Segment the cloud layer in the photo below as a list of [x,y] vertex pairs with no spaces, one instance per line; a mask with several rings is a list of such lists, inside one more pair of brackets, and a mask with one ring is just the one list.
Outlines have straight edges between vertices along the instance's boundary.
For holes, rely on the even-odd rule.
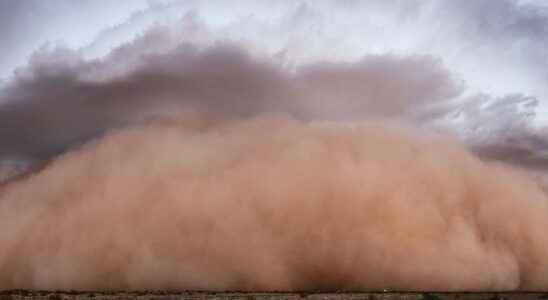
[[[0,92],[0,161],[11,161],[13,157],[30,157],[21,164],[47,160],[112,128],[139,122],[147,118],[170,114],[175,110],[189,110],[216,114],[222,117],[249,116],[262,112],[286,112],[299,118],[325,120],[366,119],[383,117],[398,118],[424,125],[434,123],[459,134],[478,151],[492,157],[491,152],[514,153],[518,156],[535,156],[544,163],[542,129],[537,128],[544,115],[546,48],[546,8],[534,4],[521,4],[509,0],[448,2],[446,1],[400,1],[336,2],[330,1],[269,3],[249,1],[236,8],[227,3],[209,4],[203,1],[158,2],[132,14],[128,20],[99,33],[88,46],[73,50],[60,46],[49,46],[35,52],[26,66],[19,68]],[[518,139],[533,147],[524,152],[497,148],[515,148],[509,140]],[[49,8],[49,14],[59,13],[71,5],[59,3]],[[517,162],[528,158],[498,155],[498,159]],[[41,6],[23,2],[19,5],[43,12]],[[532,106],[522,107],[523,99],[531,99]],[[499,107],[504,107],[505,113],[499,114]],[[520,123],[519,128],[506,126]]]
[[262,113],[287,113],[304,119],[341,120],[381,117],[407,119],[416,119],[440,109],[434,105],[459,95],[459,88],[439,62],[429,57],[368,56],[354,63],[313,63],[292,70],[271,59],[260,58],[234,45],[220,44],[202,49],[188,44],[183,44],[166,53],[145,55],[124,63],[119,57],[128,57],[124,53],[145,48],[142,44],[157,42],[163,31],[153,31],[129,47],[121,48],[102,61],[86,61],[72,51],[60,49],[35,54],[28,69],[20,73],[16,80],[4,90],[2,97],[6,103],[0,107],[0,139],[4,144],[0,151],[3,156],[23,155],[45,159],[64,151],[68,147],[96,136],[109,129],[180,111],[211,115],[221,118],[249,117]]

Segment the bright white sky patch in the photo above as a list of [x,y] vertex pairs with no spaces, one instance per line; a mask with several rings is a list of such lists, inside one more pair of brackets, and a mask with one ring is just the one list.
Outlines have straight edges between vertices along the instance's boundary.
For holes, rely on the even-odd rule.
[[[103,56],[116,46],[129,41],[154,24],[180,26],[179,19],[189,13],[196,15],[217,39],[247,40],[251,44],[276,52],[281,51],[297,60],[331,59],[354,60],[364,55],[390,53],[405,55],[428,54],[438,57],[474,90],[500,95],[519,92],[544,99],[548,98],[546,63],[547,55],[546,45],[548,37],[538,35],[548,32],[546,15],[540,14],[539,1],[520,1],[521,7],[515,1],[412,1],[275,1],[239,1],[238,5],[228,1],[151,1],[139,0],[118,2],[106,1],[85,1],[78,4],[63,0],[51,1],[46,5],[27,0],[28,4],[19,9],[20,18],[29,19],[28,25],[10,30],[25,38],[16,40],[4,53],[0,66],[0,77],[8,77],[15,67],[24,64],[31,52],[47,42],[59,43],[71,48],[81,48],[88,57]],[[532,7],[526,10],[521,8],[526,4]],[[17,23],[10,26],[21,26]]]

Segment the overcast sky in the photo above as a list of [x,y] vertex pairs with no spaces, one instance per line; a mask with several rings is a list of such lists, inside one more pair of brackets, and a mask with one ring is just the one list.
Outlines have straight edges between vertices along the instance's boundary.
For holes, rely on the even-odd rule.
[[[46,44],[61,45],[74,49],[80,49],[88,56],[105,55],[112,47],[131,40],[154,23],[172,24],[189,12],[194,13],[213,30],[223,30],[227,36],[253,38],[262,46],[298,48],[297,42],[305,45],[299,55],[306,57],[358,57],[370,53],[432,54],[439,57],[471,86],[483,91],[500,94],[518,92],[544,98],[548,95],[547,47],[548,35],[546,6],[542,5],[543,1],[485,0],[444,1],[440,0],[412,1],[355,1],[238,1],[238,6],[230,1],[198,1],[142,0],[120,1],[96,0],[54,0],[50,1],[30,0],[0,0],[0,35],[2,39],[0,50],[0,78],[9,78],[16,67],[25,65],[32,53]],[[294,28],[286,26],[293,16]],[[285,27],[275,25],[285,21]]]
[[[518,154],[528,156],[508,159],[536,164],[546,158],[545,126],[548,122],[548,7],[544,0],[484,0],[260,1],[139,0],[123,1],[97,0],[0,0],[0,114],[0,161],[12,161],[15,156],[31,160],[47,158],[123,122],[133,122],[146,114],[170,111],[166,107],[195,101],[215,112],[233,109],[241,114],[274,110],[286,111],[315,119],[365,119],[371,116],[396,116],[430,125],[449,127],[472,146],[507,156]],[[233,85],[256,91],[254,99],[211,81],[215,89],[205,92],[197,88],[214,76],[202,70],[216,69],[236,59],[245,67],[226,66],[225,71],[241,72],[241,78],[234,79]],[[131,112],[119,110],[121,98],[129,96],[117,83],[124,77],[129,87],[150,86],[149,95],[131,94],[132,99],[140,99]],[[167,81],[160,84],[147,79],[152,72]],[[517,140],[525,146],[518,149],[504,147]],[[181,89],[181,76],[195,83]],[[273,95],[288,99],[280,105]],[[228,50],[218,44],[230,44],[235,48]],[[218,102],[217,98],[226,98],[229,104]],[[191,94],[194,100],[180,100]],[[270,84],[280,88],[272,91]],[[400,94],[392,92],[397,87]]]

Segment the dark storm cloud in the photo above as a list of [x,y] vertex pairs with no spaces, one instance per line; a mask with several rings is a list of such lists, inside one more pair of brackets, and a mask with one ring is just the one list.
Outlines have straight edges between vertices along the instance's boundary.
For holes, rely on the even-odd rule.
[[[483,156],[528,164],[533,156],[536,165],[542,159],[543,142],[524,143],[528,152],[514,150],[513,141],[544,139],[531,124],[535,110],[542,106],[544,86],[534,80],[545,78],[548,48],[546,8],[532,5],[519,5],[514,1],[428,1],[308,2],[270,4],[244,1],[241,10],[232,9],[225,3],[216,4],[217,10],[200,1],[151,4],[149,9],[134,13],[127,22],[103,31],[88,48],[77,50],[45,48],[35,52],[27,66],[18,69],[15,76],[0,93],[0,160],[8,161],[45,160],[108,130],[182,110],[224,118],[236,118],[271,112],[288,113],[303,119],[332,120],[388,117],[427,124],[436,121],[466,116],[456,129],[465,132],[464,139]],[[1,33],[4,41],[0,61],[5,63],[38,34],[38,26],[62,11],[89,10],[91,16],[98,2],[80,2],[0,1]],[[164,15],[167,10],[184,16],[176,24],[156,26],[147,30],[137,38],[116,48],[103,59],[85,60],[80,53],[110,48]],[[463,105],[461,92],[476,82],[472,74],[489,85],[524,94],[471,96]],[[389,55],[360,55],[358,60],[346,52],[368,54],[367,50],[346,42],[354,38],[364,45],[387,45],[384,51],[390,52],[403,40],[403,50]],[[280,15],[276,21],[267,22],[260,16],[270,9]],[[516,78],[522,75],[527,84],[521,85],[516,81],[501,83],[500,78]],[[523,99],[534,99],[526,117],[522,112]],[[446,67],[472,72],[452,73]],[[244,18],[246,8],[257,13]],[[379,39],[380,29],[391,38]],[[446,59],[445,53],[459,57],[454,60]]]
[[459,124],[454,127],[461,131],[462,138],[474,152],[484,158],[507,162],[522,167],[544,171],[548,171],[548,137],[546,128],[532,126],[533,120],[536,116],[536,110],[539,102],[536,98],[519,94],[514,94],[499,98],[494,98],[487,95],[476,95],[467,99],[447,115],[448,119],[459,120]]
[[[160,55],[148,55],[126,67],[132,71],[112,74],[109,69],[113,65],[110,60],[131,51],[131,47],[120,48],[108,59],[101,61],[85,61],[69,50],[59,50],[48,53],[37,53],[28,68],[20,71],[18,77],[5,89],[0,101],[4,103],[0,108],[0,156],[23,155],[44,159],[63,151],[69,146],[96,136],[108,129],[140,121],[149,117],[167,115],[174,110],[190,110],[226,118],[253,116],[262,113],[288,113],[304,119],[354,119],[376,117],[403,118],[413,119],[422,114],[429,105],[459,95],[459,87],[450,78],[439,62],[427,57],[368,56],[355,63],[317,63],[304,66],[292,71],[270,61],[253,57],[244,50],[233,45],[219,45],[201,50],[191,45],[183,44],[171,52]],[[143,40],[154,41],[153,37],[146,35]],[[138,47],[138,42],[131,46]]]
[[500,139],[494,143],[484,144],[480,144],[471,149],[481,157],[493,160],[502,161],[528,169],[540,171],[544,172],[548,171],[548,139],[545,131],[543,134],[531,132],[527,132],[523,134]]

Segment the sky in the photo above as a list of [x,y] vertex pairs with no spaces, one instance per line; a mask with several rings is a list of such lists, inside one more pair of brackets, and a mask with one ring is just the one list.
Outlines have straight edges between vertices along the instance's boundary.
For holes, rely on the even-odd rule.
[[[219,51],[224,56],[247,55],[271,65],[281,85],[293,85],[292,80],[299,82],[298,95],[280,97],[310,98],[299,113],[318,119],[365,119],[379,116],[409,120],[424,126],[448,129],[480,153],[533,166],[545,166],[548,115],[548,8],[543,1],[492,0],[360,1],[239,1],[235,6],[231,1],[169,0],[98,1],[84,0],[20,1],[0,0],[0,87],[0,160],[10,165],[25,166],[47,159],[121,124],[136,122],[145,115],[162,115],[174,105],[172,100],[159,101],[156,94],[138,101],[132,112],[112,110],[119,97],[112,91],[112,101],[94,101],[107,104],[86,105],[111,80],[126,76],[130,78],[146,73],[148,68],[166,77],[181,70],[170,70],[160,57],[176,57],[195,51]],[[344,81],[344,93],[331,86],[325,87],[319,74],[332,72],[330,76]],[[378,85],[393,78],[400,89],[407,88],[406,95],[393,96]],[[187,90],[172,90],[164,86],[153,93],[171,93],[170,98],[185,93],[196,94],[194,85]],[[264,104],[260,109],[296,112],[295,107]],[[229,44],[237,49],[227,55],[220,44]],[[326,105],[325,95],[342,99]],[[240,104],[249,114],[251,103],[246,100]],[[82,85],[97,84],[85,89],[90,95],[85,99]],[[368,90],[361,90],[359,82],[369,82]],[[220,104],[203,95],[203,102]],[[264,92],[261,85],[257,83],[257,96]],[[235,100],[248,96],[236,95]]]
[[[276,37],[258,42],[279,49],[289,46],[289,39],[297,40],[307,34],[315,35],[304,38],[311,41],[302,57],[322,57],[353,58],[372,53],[427,54],[438,56],[471,86],[479,90],[495,93],[522,92],[538,97],[546,97],[545,83],[548,77],[546,73],[546,8],[541,1],[464,1],[457,3],[439,0],[419,1],[343,1],[337,4],[333,1],[280,1],[277,5],[265,2],[241,1],[237,7],[226,2],[210,3],[203,1],[136,0],[120,2],[82,0],[78,1],[58,0],[46,2],[34,0],[14,1],[4,0],[0,2],[2,44],[0,66],[0,77],[9,78],[17,67],[24,66],[32,53],[45,45],[62,45],[94,57],[106,54],[112,48],[129,41],[155,23],[174,23],[189,12],[194,13],[213,30],[222,30],[232,26],[233,30],[226,31],[228,35],[238,38],[253,38],[259,30],[237,28],[246,22],[255,24]],[[279,23],[290,22],[289,18],[294,18],[295,28],[275,28]]]

